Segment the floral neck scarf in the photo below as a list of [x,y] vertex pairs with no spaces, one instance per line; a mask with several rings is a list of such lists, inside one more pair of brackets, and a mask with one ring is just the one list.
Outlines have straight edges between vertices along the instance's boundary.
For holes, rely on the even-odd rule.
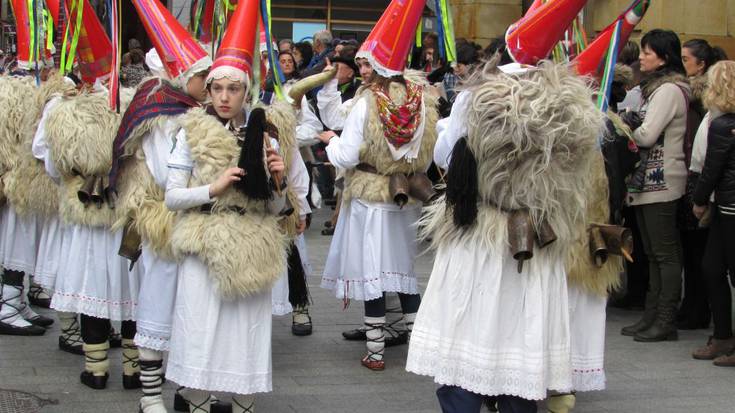
[[384,134],[390,144],[397,148],[410,143],[419,125],[421,120],[422,88],[415,83],[410,82],[406,82],[406,91],[407,89],[406,102],[402,105],[396,105],[384,91],[378,88],[372,89],[375,94],[380,118],[383,125]]

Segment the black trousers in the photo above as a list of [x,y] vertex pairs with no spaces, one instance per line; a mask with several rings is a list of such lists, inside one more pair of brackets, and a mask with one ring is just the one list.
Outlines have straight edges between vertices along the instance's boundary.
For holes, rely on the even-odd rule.
[[[436,392],[441,408],[443,413],[480,413],[485,396],[480,395],[455,386],[441,386]],[[535,401],[523,399],[515,396],[500,395],[496,396],[499,413],[537,413],[537,406]]]
[[684,272],[684,298],[681,305],[680,314],[685,321],[692,322],[696,324],[708,324],[710,312],[708,296],[702,269],[702,264],[708,237],[708,229],[700,229],[698,230],[685,230],[681,231],[682,248]]
[[627,297],[630,302],[643,304],[648,290],[649,276],[649,265],[647,257],[644,251],[643,242],[640,231],[635,212],[632,207],[623,208],[623,215],[625,222],[625,226],[631,229],[633,235],[634,245],[633,254],[634,262],[629,264],[626,260]]
[[[85,344],[99,344],[109,340],[111,327],[110,320],[101,318],[93,317],[82,314],[80,316],[80,321],[81,335]],[[135,321],[128,320],[121,323],[121,334],[124,339],[133,339],[136,333],[136,326]]]
[[713,337],[719,339],[727,339],[733,337],[732,326],[732,299],[727,275],[728,269],[731,275],[735,275],[735,216],[724,215],[715,209],[713,220],[710,228],[702,266],[709,298],[714,328]]
[[[364,302],[365,310],[365,317],[384,317],[386,314],[386,307],[385,292],[382,297],[377,299],[366,301]],[[420,305],[420,294],[408,294],[398,293],[399,299],[401,304],[402,312],[406,314],[416,313]]]
[[16,287],[23,287],[24,272],[12,270],[5,269],[2,276],[2,283],[8,285]]

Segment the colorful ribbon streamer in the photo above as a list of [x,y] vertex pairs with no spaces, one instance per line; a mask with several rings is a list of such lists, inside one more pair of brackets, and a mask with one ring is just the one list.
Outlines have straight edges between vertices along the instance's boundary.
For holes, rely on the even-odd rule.
[[69,12],[69,16],[76,16],[74,23],[74,28],[70,46],[67,48],[69,37],[70,26],[73,22],[69,19],[63,41],[60,68],[61,75],[64,75],[72,71],[80,34],[82,25],[83,5],[83,0],[71,0],[71,4]]
[[121,7],[120,0],[108,0],[108,6],[110,22],[112,50],[110,79],[109,88],[109,99],[110,109],[120,112],[119,96],[120,80],[121,42],[120,30],[121,26],[121,18],[119,14]]
[[435,0],[435,6],[437,15],[439,44],[439,48],[440,56],[446,63],[450,63],[456,61],[456,47],[452,17],[450,8],[447,0]]
[[618,58],[621,28],[623,23],[622,20],[618,20],[612,35],[605,62],[605,67],[603,76],[601,80],[597,103],[597,107],[603,112],[607,112],[608,108],[614,75],[615,66]]
[[[271,0],[261,0],[261,9],[262,21],[264,25],[265,37],[269,64],[274,76],[274,88],[276,96],[280,99],[285,99],[285,95],[283,89],[283,84],[285,81],[285,77],[281,70],[280,65],[277,59],[275,51],[273,47],[271,33]],[[260,40],[257,41],[256,45],[258,45]]]

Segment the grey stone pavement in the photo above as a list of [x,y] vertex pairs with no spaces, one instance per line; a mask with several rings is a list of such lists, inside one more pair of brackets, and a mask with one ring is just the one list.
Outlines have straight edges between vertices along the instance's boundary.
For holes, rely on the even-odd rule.
[[[273,328],[273,393],[258,396],[256,403],[259,412],[336,412],[439,412],[434,394],[435,386],[431,379],[410,374],[404,370],[407,346],[386,350],[387,369],[382,372],[371,372],[360,366],[359,360],[364,350],[364,344],[344,341],[339,332],[361,323],[361,302],[355,302],[346,310],[342,311],[342,302],[318,287],[321,273],[331,238],[319,234],[329,211],[322,210],[315,214],[312,228],[307,232],[307,241],[314,272],[309,279],[314,302],[312,308],[314,335],[307,337],[295,337],[290,334],[290,317],[275,317]],[[686,413],[692,412],[735,413],[735,369],[714,367],[710,362],[693,360],[689,355],[692,349],[706,342],[708,331],[681,332],[679,342],[643,344],[618,334],[620,327],[636,320],[638,313],[613,310],[608,313],[607,362],[608,387],[607,391],[578,394],[576,413],[620,412],[643,413],[649,412]],[[137,413],[138,391],[124,391],[121,384],[120,349],[111,351],[111,377],[106,390],[94,391],[81,385],[78,379],[84,359],[57,350],[58,327],[53,327],[45,336],[28,338],[0,336],[0,413]],[[424,289],[432,264],[431,254],[419,257],[417,269]],[[18,390],[32,394],[17,398],[14,409],[12,394],[5,390]],[[171,404],[175,384],[166,383],[165,397]]]

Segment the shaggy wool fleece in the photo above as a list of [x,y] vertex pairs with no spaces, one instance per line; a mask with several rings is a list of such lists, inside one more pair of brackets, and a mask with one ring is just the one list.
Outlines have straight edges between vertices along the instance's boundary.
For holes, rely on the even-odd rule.
[[[188,255],[198,256],[209,268],[209,272],[221,296],[227,300],[242,297],[269,289],[286,269],[287,236],[280,230],[277,218],[267,212],[265,202],[250,200],[232,186],[225,193],[214,200],[211,214],[202,214],[196,209],[178,212],[172,235],[173,252],[179,256]],[[238,163],[240,149],[233,135],[214,117],[209,115],[202,109],[196,108],[181,117],[181,124],[186,133],[192,157],[196,166],[189,183],[191,188],[211,183],[224,171]],[[241,215],[230,210],[234,206],[246,209],[246,213]]]
[[117,217],[112,229],[122,229],[128,222],[132,222],[134,228],[149,245],[156,255],[166,258],[173,258],[173,253],[171,249],[171,236],[175,214],[166,207],[164,201],[165,195],[164,190],[157,185],[146,164],[142,143],[144,137],[157,127],[162,127],[168,120],[169,116],[160,116],[144,121],[132,131],[126,143],[125,150],[126,158],[121,166],[117,187],[118,196],[116,205]]
[[74,87],[63,80],[62,76],[54,75],[39,87],[33,89],[33,94],[29,100],[22,120],[21,129],[22,133],[18,148],[18,161],[16,167],[9,171],[5,177],[6,193],[9,201],[13,206],[17,214],[24,216],[33,213],[46,218],[58,214],[59,205],[58,194],[58,187],[46,173],[43,162],[36,159],[32,153],[32,144],[46,103],[55,95],[62,95],[73,91]]
[[[358,198],[370,202],[392,203],[389,191],[389,185],[390,175],[401,173],[409,174],[417,172],[423,172],[427,170],[432,161],[434,147],[437,139],[436,124],[438,117],[438,99],[424,89],[423,100],[426,111],[425,127],[418,158],[412,162],[408,162],[404,159],[397,161],[393,160],[378,112],[374,94],[368,90],[364,91],[362,97],[367,100],[368,112],[364,132],[364,141],[360,149],[360,162],[374,166],[379,174],[368,173],[354,169],[346,173],[346,188],[343,194],[344,199]],[[392,82],[389,89],[390,98],[397,102],[405,101],[406,91],[405,87],[398,83]],[[427,86],[426,79],[412,71],[407,71],[405,80]],[[410,197],[409,202],[413,203],[420,202]]]
[[0,102],[0,175],[4,175],[8,171],[15,167],[19,159],[19,145],[23,139],[23,119],[25,114],[28,110],[32,103],[28,96],[33,96],[35,87],[33,83],[33,78],[29,77],[0,76],[0,97],[2,97],[2,102]]
[[[600,267],[596,265],[590,252],[589,237],[589,225],[579,222],[575,228],[576,239],[569,252],[567,259],[567,277],[570,284],[575,285],[590,293],[604,296],[618,286],[620,281],[619,275],[623,268],[623,263],[621,257],[611,255],[605,264]],[[590,172],[592,181],[592,186],[588,192],[587,219],[589,224],[607,224],[609,219],[609,205],[608,182],[604,167],[604,160],[600,152],[592,154],[593,161]]]
[[597,138],[604,129],[603,114],[592,104],[592,91],[584,81],[563,66],[545,62],[538,68],[521,75],[509,75],[498,72],[492,62],[475,73],[464,87],[473,94],[466,121],[469,126],[468,146],[476,159],[479,188],[479,208],[476,222],[468,228],[460,230],[454,224],[451,213],[441,200],[429,208],[422,223],[425,227],[423,233],[434,235],[433,245],[439,247],[455,241],[470,242],[490,251],[496,251],[499,247],[508,248],[506,211],[525,209],[529,210],[535,226],[547,220],[559,239],[548,248],[553,248],[564,256],[577,238],[576,227],[587,224],[587,198],[591,185],[590,170],[596,149]]

